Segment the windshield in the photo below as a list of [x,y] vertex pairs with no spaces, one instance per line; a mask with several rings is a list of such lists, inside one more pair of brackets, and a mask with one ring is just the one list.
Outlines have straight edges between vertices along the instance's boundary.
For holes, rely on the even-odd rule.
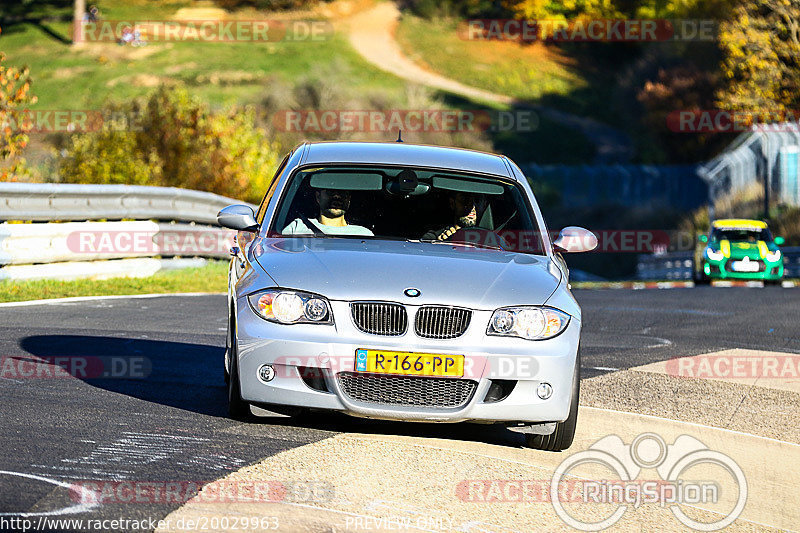
[[297,171],[286,187],[269,232],[270,236],[325,238],[329,237],[404,240],[465,245],[528,253],[543,254],[541,234],[522,191],[515,184],[497,178],[479,177],[439,170],[384,167],[318,167]]
[[733,228],[729,229],[724,229],[718,228],[713,230],[711,238],[712,242],[727,240],[733,242],[743,242],[756,243],[759,241],[771,242],[773,238],[769,229],[737,229]]

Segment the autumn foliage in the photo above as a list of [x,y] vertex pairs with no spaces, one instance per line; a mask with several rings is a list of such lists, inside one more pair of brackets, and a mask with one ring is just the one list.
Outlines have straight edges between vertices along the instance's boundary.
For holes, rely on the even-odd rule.
[[31,94],[31,87],[32,81],[28,69],[24,68],[11,67],[4,65],[5,55],[0,51],[0,164],[0,181],[6,181],[14,178],[24,164],[21,154],[29,140],[27,135],[11,125],[20,123],[19,116],[27,110],[25,106],[36,102],[36,97]]

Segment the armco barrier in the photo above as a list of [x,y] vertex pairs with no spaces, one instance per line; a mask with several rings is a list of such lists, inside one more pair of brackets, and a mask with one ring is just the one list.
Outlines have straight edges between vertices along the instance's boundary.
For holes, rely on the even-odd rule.
[[691,280],[693,276],[693,252],[689,251],[681,251],[679,252],[673,252],[657,255],[652,254],[644,255],[640,255],[637,266],[637,278],[643,280]]
[[0,224],[0,265],[64,262],[159,256],[205,257],[220,258],[228,257],[230,248],[233,244],[234,231],[218,227],[181,223],[161,223],[149,221],[126,221],[122,222],[77,222],[36,224]]
[[[640,255],[637,266],[637,278],[641,280],[691,280],[693,276],[694,251],[682,251],[656,255]],[[785,277],[790,278],[800,277],[800,247],[781,247],[784,259]]]
[[0,182],[0,221],[16,220],[27,221],[76,221],[106,219],[119,220],[123,219],[180,221],[216,224],[216,215],[219,210],[232,203],[243,203],[216,194],[179,188],[124,185],[40,184]]
[[166,257],[191,258],[228,258],[235,232],[216,226],[216,213],[225,206],[241,202],[211,193],[176,188],[118,185],[0,183],[0,223],[0,245],[0,279],[71,279],[83,277],[146,276],[160,269],[198,265],[204,260],[162,259]]

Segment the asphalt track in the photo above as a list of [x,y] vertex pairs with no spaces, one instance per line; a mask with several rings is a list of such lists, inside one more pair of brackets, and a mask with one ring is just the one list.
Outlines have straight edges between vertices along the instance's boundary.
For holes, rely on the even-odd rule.
[[[148,377],[135,379],[13,376],[4,371],[0,386],[3,404],[0,420],[0,516],[27,513],[32,517],[61,512],[77,504],[73,494],[52,483],[83,481],[210,481],[270,457],[352,433],[394,437],[416,437],[457,444],[484,443],[513,454],[523,443],[518,435],[505,430],[467,425],[420,425],[365,421],[336,416],[301,421],[272,417],[255,424],[234,423],[225,417],[225,392],[220,366],[224,350],[225,296],[219,295],[90,300],[26,306],[0,306],[0,354],[5,362],[60,357],[112,357],[149,368]],[[584,310],[583,356],[584,380],[612,378],[628,369],[674,358],[736,348],[800,354],[800,301],[796,291],[777,288],[724,288],[704,287],[695,289],[574,291]],[[178,509],[179,503],[106,503],[69,515],[75,518],[161,518]]]

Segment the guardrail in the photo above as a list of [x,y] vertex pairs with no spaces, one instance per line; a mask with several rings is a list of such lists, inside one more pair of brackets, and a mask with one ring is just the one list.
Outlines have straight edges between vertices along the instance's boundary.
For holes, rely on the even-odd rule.
[[[147,276],[160,269],[197,265],[199,260],[189,260],[185,258],[223,258],[228,256],[235,232],[216,226],[216,213],[227,205],[241,202],[215,194],[176,188],[118,185],[0,183],[0,222],[0,251],[0,279],[23,279],[131,276]],[[181,259],[163,260],[168,257]]]
[[[641,280],[691,280],[693,276],[694,251],[681,251],[655,255],[640,255],[637,267],[637,278]],[[790,278],[800,277],[800,247],[781,247],[784,259],[784,267],[785,277]]]
[[216,213],[229,204],[242,202],[211,193],[170,187],[158,187],[127,185],[38,184],[22,183],[0,183],[0,220],[45,221],[68,221],[105,219],[116,220],[126,219],[179,221],[216,224]]

